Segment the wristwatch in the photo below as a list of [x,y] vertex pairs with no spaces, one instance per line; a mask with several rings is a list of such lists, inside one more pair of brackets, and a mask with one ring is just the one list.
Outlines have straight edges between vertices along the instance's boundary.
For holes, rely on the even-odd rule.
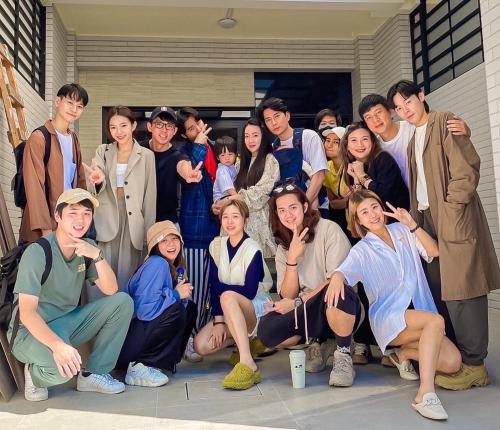
[[94,264],[99,262],[103,260],[104,260],[104,254],[102,250],[102,248],[99,252],[99,254],[96,258],[92,260],[94,263]]
[[300,296],[294,299],[294,307],[297,308],[303,304],[303,300]]

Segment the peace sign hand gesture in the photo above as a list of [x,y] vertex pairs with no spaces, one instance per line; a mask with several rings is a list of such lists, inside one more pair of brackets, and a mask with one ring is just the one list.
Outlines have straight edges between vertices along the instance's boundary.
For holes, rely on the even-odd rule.
[[395,219],[410,229],[414,229],[417,224],[412,217],[408,211],[403,208],[396,208],[386,201],[386,204],[392,212],[383,211],[384,215]]
[[202,179],[202,175],[201,168],[204,162],[200,161],[194,169],[190,166],[189,165],[188,172],[188,173],[185,180],[189,183],[193,183],[193,182],[197,183],[201,181]]
[[200,121],[200,123],[197,127],[199,132],[194,141],[194,143],[205,145],[208,143],[208,135],[212,130],[213,129],[206,124]]
[[297,259],[303,255],[306,246],[304,238],[307,235],[309,228],[307,227],[299,234],[297,230],[297,226],[295,224],[293,227],[293,236],[289,247],[288,254],[288,261],[295,265]]
[[82,162],[83,167],[87,171],[88,175],[88,180],[94,185],[99,185],[103,182],[105,177],[104,174],[100,168],[98,167],[95,159],[92,159],[91,167],[90,165],[89,167],[86,163]]

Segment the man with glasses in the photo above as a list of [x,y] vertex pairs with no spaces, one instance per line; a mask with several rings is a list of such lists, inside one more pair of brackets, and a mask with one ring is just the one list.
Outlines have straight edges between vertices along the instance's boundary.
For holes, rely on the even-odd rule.
[[154,109],[147,124],[147,129],[152,135],[151,139],[140,142],[141,146],[151,149],[155,155],[156,176],[158,193],[157,194],[157,205],[156,222],[169,220],[177,224],[178,220],[177,210],[178,204],[177,191],[177,187],[180,176],[187,182],[199,182],[202,178],[202,174],[199,166],[193,168],[188,157],[173,147],[171,142],[177,131],[175,111],[169,107],[162,106]]

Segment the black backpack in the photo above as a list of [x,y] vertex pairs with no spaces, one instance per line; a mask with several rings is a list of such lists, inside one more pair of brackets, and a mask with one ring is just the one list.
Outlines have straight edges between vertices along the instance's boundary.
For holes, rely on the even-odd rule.
[[[4,256],[0,260],[0,329],[8,330],[9,325],[17,303],[14,299],[14,289],[18,271],[18,267],[23,253],[30,244],[24,243],[12,249]],[[50,244],[46,238],[43,237],[32,243],[38,243],[43,249],[45,256],[45,268],[41,280],[41,286],[45,283],[50,273],[52,266],[52,252]],[[19,312],[17,312],[14,323],[10,342],[9,343],[11,349],[19,327]]]
[[[13,192],[15,205],[20,208],[24,209],[27,202],[24,184],[23,173],[23,156],[26,144],[26,141],[22,141],[14,150],[14,154],[16,166],[16,173],[12,179],[11,188]],[[43,134],[45,141],[45,148],[43,161],[46,168],[50,157],[51,149],[51,134],[45,126],[42,126],[33,131],[39,130]],[[45,192],[47,201],[49,201],[47,182],[45,180]]]

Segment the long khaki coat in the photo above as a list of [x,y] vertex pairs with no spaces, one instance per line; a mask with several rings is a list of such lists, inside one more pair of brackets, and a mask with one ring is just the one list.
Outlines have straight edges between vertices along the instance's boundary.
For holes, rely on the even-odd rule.
[[[429,208],[438,238],[442,296],[443,300],[459,300],[472,298],[488,294],[492,290],[500,287],[500,270],[486,217],[476,190],[479,181],[480,159],[469,137],[452,135],[447,129],[446,122],[454,116],[449,112],[431,112],[427,125],[423,156],[423,162],[429,200]],[[417,212],[416,181],[415,136],[408,145],[408,158],[410,166],[410,192],[412,215],[421,220],[421,215]]]
[[[51,148],[50,157],[46,167],[44,166],[45,140],[41,131],[34,131],[27,141],[23,156],[23,175],[27,204],[23,211],[19,235],[19,240],[31,242],[36,240],[42,236],[42,230],[53,230],[57,227],[54,217],[55,205],[59,196],[64,190],[64,171],[63,158],[56,131],[49,119],[44,125],[51,135]],[[76,133],[69,131],[73,138],[73,151],[76,170],[73,187],[86,188],[85,178],[79,142]],[[45,192],[46,181],[48,190],[48,204]]]
[[[146,232],[156,219],[156,195],[157,191],[156,184],[155,161],[153,152],[146,148],[142,147],[135,141],[125,174],[124,193],[131,239],[134,247],[142,252],[145,244]],[[119,219],[116,182],[117,143],[99,145],[96,151],[96,165],[105,173],[105,179],[98,191],[99,206],[96,210],[94,218],[98,242],[107,242],[113,240],[118,233],[119,225]]]

